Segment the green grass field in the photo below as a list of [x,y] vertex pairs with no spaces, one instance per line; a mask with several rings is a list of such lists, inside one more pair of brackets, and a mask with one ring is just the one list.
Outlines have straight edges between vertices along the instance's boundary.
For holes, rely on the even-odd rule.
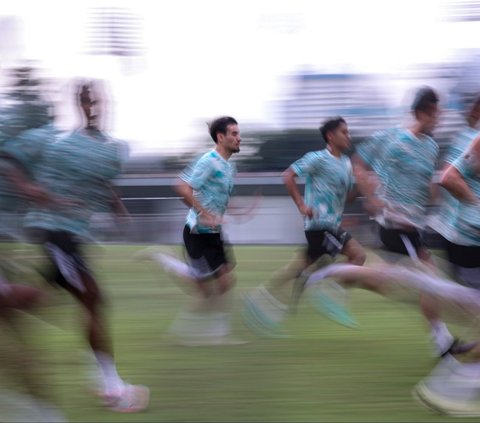
[[360,325],[356,330],[344,328],[319,315],[306,300],[302,302],[297,315],[289,317],[286,327],[296,336],[290,339],[270,340],[254,338],[242,324],[238,307],[241,295],[248,289],[266,280],[270,274],[290,258],[295,247],[236,247],[237,269],[237,305],[234,324],[236,336],[250,340],[248,344],[234,347],[184,348],[170,345],[165,336],[166,330],[185,299],[185,295],[168,276],[152,264],[133,260],[134,251],[142,247],[109,246],[92,250],[96,258],[93,264],[109,298],[110,322],[113,329],[117,363],[121,375],[129,382],[148,385],[151,390],[151,404],[148,410],[139,414],[121,415],[103,409],[86,388],[86,368],[81,353],[85,348],[78,328],[79,310],[64,292],[51,289],[58,304],[45,314],[57,327],[32,319],[30,323],[34,329],[32,341],[41,353],[42,372],[46,378],[45,386],[70,422],[170,422],[177,421],[206,422],[265,422],[269,421],[302,422],[354,422],[447,421],[454,420],[434,414],[418,405],[411,397],[411,388],[431,370],[434,364],[424,322],[416,309],[410,306],[393,302],[365,291],[355,290],[352,294],[352,309]]

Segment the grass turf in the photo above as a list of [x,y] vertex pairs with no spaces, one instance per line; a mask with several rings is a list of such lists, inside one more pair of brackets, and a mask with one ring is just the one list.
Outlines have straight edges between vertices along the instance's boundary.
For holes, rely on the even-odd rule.
[[57,305],[48,309],[44,315],[55,327],[34,319],[29,322],[34,329],[31,340],[40,353],[41,370],[45,377],[44,389],[49,391],[68,420],[74,422],[139,422],[182,421],[201,422],[264,421],[307,422],[442,421],[454,420],[434,414],[418,405],[411,397],[411,388],[431,370],[434,364],[423,319],[414,307],[393,302],[365,291],[355,290],[352,294],[352,310],[360,325],[356,330],[344,328],[319,315],[305,300],[301,302],[297,315],[289,316],[286,326],[296,337],[289,339],[268,340],[255,338],[242,324],[238,310],[242,293],[264,281],[291,257],[295,247],[275,246],[239,246],[235,248],[237,263],[236,309],[234,323],[235,335],[252,342],[237,347],[185,348],[170,345],[165,337],[166,330],[185,299],[185,295],[168,276],[152,264],[134,260],[133,255],[140,247],[113,245],[93,248],[93,265],[108,299],[109,320],[113,333],[118,372],[128,381],[149,386],[151,390],[151,403],[148,410],[139,414],[120,415],[104,409],[88,391],[85,376],[87,369],[81,351],[86,349],[78,326],[79,310],[64,291],[50,290],[56,298]]

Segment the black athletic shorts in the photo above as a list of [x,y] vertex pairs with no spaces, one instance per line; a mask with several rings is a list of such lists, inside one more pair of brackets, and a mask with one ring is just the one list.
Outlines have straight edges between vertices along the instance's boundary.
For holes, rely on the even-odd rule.
[[308,258],[313,262],[317,260],[326,253],[333,257],[340,253],[345,245],[352,237],[350,234],[341,228],[339,228],[336,232],[332,232],[325,230],[308,230],[304,232],[307,240],[307,248],[306,253]]
[[233,265],[234,262],[231,248],[226,246],[221,233],[210,233],[204,234],[192,233],[189,226],[185,225],[183,233],[183,238],[188,260],[190,264],[196,271],[199,278],[207,278],[214,275],[222,266],[228,264]]
[[445,252],[453,274],[457,280],[466,286],[477,289],[480,289],[480,246],[465,246],[453,243],[440,235],[442,242],[441,247]]
[[50,260],[50,266],[43,274],[49,282],[54,283],[68,290],[74,290],[80,293],[85,293],[86,289],[83,282],[82,275],[93,275],[85,261],[81,249],[81,244],[76,238],[74,234],[63,231],[46,231],[41,231],[41,240],[44,249]]
[[415,254],[418,254],[420,250],[426,248],[425,244],[419,231],[415,229],[409,230],[386,228],[380,225],[379,228],[379,232],[380,238],[384,246],[388,251],[404,255],[412,256],[412,255],[409,249],[413,248]]
[[457,266],[467,268],[480,268],[480,246],[466,246],[455,244],[447,240],[446,241],[446,249],[447,255],[449,262]]

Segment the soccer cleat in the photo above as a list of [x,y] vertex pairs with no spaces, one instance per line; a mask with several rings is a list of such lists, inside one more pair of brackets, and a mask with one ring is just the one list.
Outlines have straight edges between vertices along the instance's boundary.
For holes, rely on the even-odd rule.
[[242,316],[244,323],[251,332],[260,337],[271,338],[287,338],[292,337],[286,331],[282,330],[279,324],[270,320],[261,309],[248,294],[244,299],[244,306],[242,312]]
[[103,396],[105,405],[109,409],[116,412],[129,413],[141,412],[147,408],[149,404],[150,393],[149,388],[141,385],[136,385],[126,384],[118,395],[112,396]]
[[424,406],[438,413],[449,415],[455,417],[480,417],[480,404],[478,401],[459,399],[449,398],[434,391],[424,382],[421,382],[415,386],[412,392],[415,399]]
[[351,328],[357,328],[358,324],[350,312],[345,306],[342,301],[327,292],[321,288],[313,288],[310,294],[310,298],[316,309],[330,319],[344,326]]
[[429,376],[416,385],[412,392],[415,398],[425,406],[440,413],[461,417],[476,416],[480,416],[480,402],[478,401],[480,390],[480,381],[479,377],[464,367],[465,365],[458,361],[451,355],[446,355],[432,371]]

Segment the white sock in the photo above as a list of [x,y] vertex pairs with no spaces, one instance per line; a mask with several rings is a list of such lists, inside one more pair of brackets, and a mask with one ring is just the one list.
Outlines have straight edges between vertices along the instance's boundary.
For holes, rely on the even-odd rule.
[[191,279],[196,279],[197,275],[196,271],[190,266],[184,262],[170,255],[161,253],[158,253],[153,256],[154,260],[164,267],[166,271],[174,273],[180,277]]
[[430,321],[431,331],[431,335],[435,345],[436,349],[439,354],[442,354],[448,350],[448,348],[453,344],[454,338],[443,321],[440,320]]
[[115,364],[112,357],[108,354],[104,352],[98,351],[94,351],[95,356],[97,363],[102,379],[104,386],[104,392],[108,395],[113,395],[117,394],[123,389],[124,383],[118,374]]

